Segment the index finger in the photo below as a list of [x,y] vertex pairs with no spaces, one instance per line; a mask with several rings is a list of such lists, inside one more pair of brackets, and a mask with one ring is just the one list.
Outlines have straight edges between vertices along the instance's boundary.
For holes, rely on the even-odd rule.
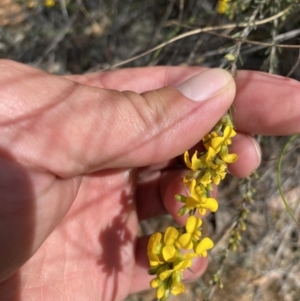
[[298,81],[280,76],[254,71],[240,71],[236,80],[237,90],[233,113],[234,123],[237,129],[241,131],[253,134],[268,135],[288,135],[300,133],[300,84]]
[[69,75],[64,77],[82,84],[99,88],[114,89],[120,91],[128,90],[138,93],[142,93],[151,90],[162,88],[166,86],[176,86],[197,74],[198,74],[208,69],[209,68],[197,67],[190,67],[158,66],[153,67],[127,68],[112,71],[100,72],[83,75]]
[[[252,71],[240,70],[236,78],[237,90],[236,99],[234,103],[234,123],[238,130],[252,134],[271,135],[288,135],[300,132],[300,84],[298,81],[284,77],[256,71]],[[124,69],[86,75],[82,75],[68,76],[68,78],[83,84],[99,87],[120,90],[130,90],[139,93],[146,91],[160,88],[166,86],[174,86],[184,81],[198,73],[206,70],[208,68],[196,67],[165,67],[153,67],[129,69]]]

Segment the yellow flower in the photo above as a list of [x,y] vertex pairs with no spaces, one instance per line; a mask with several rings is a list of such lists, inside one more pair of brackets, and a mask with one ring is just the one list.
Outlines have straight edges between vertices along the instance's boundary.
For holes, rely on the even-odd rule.
[[159,279],[163,281],[168,278],[174,273],[179,274],[174,276],[180,276],[181,278],[181,272],[185,269],[191,267],[192,263],[191,259],[183,257],[183,259],[178,262],[178,263],[174,265],[173,269],[171,269],[164,271],[159,274]]
[[200,177],[199,182],[200,183],[205,187],[209,186],[212,182],[213,180],[213,176],[214,170],[210,168],[207,168],[202,176]]
[[211,147],[209,147],[206,153],[202,156],[204,161],[205,161],[206,165],[206,167],[209,167],[214,169],[218,167],[214,162],[216,158],[217,152]]
[[231,138],[235,136],[237,134],[231,126],[226,126],[223,133],[223,136],[212,138],[210,142],[210,145],[215,151],[217,154],[220,150],[222,145],[230,145],[231,143]]
[[179,252],[175,245],[180,246],[176,241],[179,235],[178,230],[173,227],[168,227],[163,235],[159,232],[152,235],[149,240],[147,249],[147,253],[151,267],[155,267],[168,262],[173,262],[178,258]]
[[159,286],[162,282],[159,278],[155,278],[150,281],[150,286],[153,288],[155,288]]
[[228,147],[225,145],[224,144],[221,148],[220,152],[220,156],[223,161],[227,163],[234,163],[238,158],[239,157],[235,154],[229,154],[228,151]]
[[220,136],[217,131],[213,131],[203,137],[202,141],[204,146],[205,146],[206,150],[207,149],[211,146],[211,139],[216,137],[220,137]]
[[168,298],[170,291],[174,295],[180,294],[185,290],[184,286],[182,282],[182,273],[184,269],[189,268],[192,264],[191,259],[198,256],[196,253],[190,253],[182,256],[176,260],[173,264],[172,262],[173,268],[168,267],[168,265],[163,266],[157,270],[157,277],[150,282],[150,286],[153,288],[157,288],[156,291],[156,295],[157,299],[162,301]]
[[192,157],[192,160],[190,160],[189,153],[187,150],[184,154],[184,159],[186,166],[194,171],[198,170],[202,165],[201,160],[197,157],[198,153],[196,150]]
[[160,264],[164,263],[164,262],[161,257],[162,245],[161,241],[162,237],[162,234],[158,232],[152,235],[149,240],[147,249],[147,253],[151,267],[156,266],[157,266]]
[[181,276],[177,273],[172,273],[171,280],[172,278],[171,287],[171,292],[173,295],[177,295],[184,292],[185,290],[184,284],[182,282]]
[[177,229],[176,229],[173,227],[168,227],[164,235],[164,241],[165,245],[162,250],[162,253],[163,257],[166,262],[172,262],[176,260],[178,256],[178,252],[175,246],[176,240],[179,234],[178,233]]
[[218,207],[218,205],[217,201],[213,198],[208,198],[204,195],[200,194],[197,193],[196,189],[197,189],[196,185],[196,181],[195,179],[191,181],[190,190],[190,196],[186,198],[185,204],[187,208],[191,209],[198,208],[200,214],[205,214],[206,210],[207,209],[208,209],[213,212],[217,211]]
[[195,250],[195,251],[199,256],[206,257],[207,255],[207,250],[212,249],[214,245],[211,239],[207,237],[203,239],[202,239],[198,244]]
[[167,287],[166,283],[162,283],[157,289],[156,292],[156,296],[158,300],[167,300],[167,299],[169,295],[169,289]]
[[175,242],[178,236],[178,232],[176,228],[170,226],[170,227],[167,228],[165,233],[164,236],[164,241],[166,245],[174,245]]
[[227,167],[225,163],[221,163],[223,164],[218,165],[218,168],[213,170],[212,171],[212,177],[214,184],[219,185],[220,181],[224,179],[226,175],[226,173]]
[[45,0],[44,5],[47,7],[53,7],[55,4],[55,0]]
[[201,225],[202,224],[202,220],[195,216],[189,216],[187,219],[185,228],[187,233],[182,234],[179,238],[178,241],[182,248],[187,249],[189,250],[193,248],[193,244],[192,239],[198,241],[201,235],[201,233],[199,229],[198,229]]
[[219,0],[218,3],[218,5],[217,10],[219,14],[224,14],[227,10],[229,5],[228,2],[232,1],[230,0]]

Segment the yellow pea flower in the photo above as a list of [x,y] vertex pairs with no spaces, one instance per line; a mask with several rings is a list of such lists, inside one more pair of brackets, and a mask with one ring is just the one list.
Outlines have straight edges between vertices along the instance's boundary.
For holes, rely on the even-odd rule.
[[213,131],[208,134],[204,136],[202,140],[203,144],[207,150],[208,150],[208,149],[211,145],[211,139],[213,138],[220,137],[220,135],[217,131]]
[[214,183],[214,184],[219,185],[220,181],[224,179],[226,175],[226,172],[227,168],[226,164],[222,163],[224,164],[219,165],[218,168],[212,171],[212,179]]
[[177,273],[172,273],[171,280],[172,278],[171,287],[171,292],[173,295],[177,295],[184,292],[185,290],[184,284],[182,282],[182,277]]
[[209,186],[213,181],[213,177],[214,171],[213,169],[207,168],[204,173],[199,180],[199,184],[200,183],[205,187]]
[[184,258],[180,261],[175,265],[174,265],[173,269],[171,269],[164,271],[159,274],[159,279],[163,281],[168,278],[173,274],[171,273],[178,273],[178,274],[181,278],[181,274],[180,273],[185,269],[191,267],[192,263],[191,259],[187,258]]
[[231,145],[232,141],[231,143],[231,138],[233,138],[237,134],[233,128],[232,126],[228,125],[227,125],[224,130],[224,135],[223,133],[224,140],[224,144],[229,145]]
[[192,157],[192,160],[190,160],[189,153],[187,150],[184,154],[184,159],[186,166],[194,171],[198,170],[202,165],[202,163],[200,159],[198,157],[198,153],[196,150]]
[[176,260],[178,256],[178,252],[175,246],[176,240],[179,235],[178,230],[173,227],[168,227],[164,235],[164,241],[165,245],[162,250],[162,254],[165,261],[168,262],[172,262]]
[[162,282],[159,278],[155,278],[150,281],[150,286],[153,288],[157,288]]
[[206,257],[207,255],[207,250],[212,249],[214,245],[211,239],[207,237],[205,238],[203,238],[198,244],[195,250],[195,251],[199,256]]
[[191,197],[189,198],[187,198],[186,204],[187,208],[191,209],[198,208],[199,214],[203,215],[205,214],[207,209],[213,212],[216,212],[218,208],[218,204],[216,200],[213,198],[204,198],[204,197],[199,200],[198,200]]
[[221,148],[220,152],[220,156],[223,161],[227,163],[235,163],[233,162],[237,161],[238,157],[236,154],[229,154],[228,151],[228,147],[225,145],[224,144]]
[[225,127],[223,134],[223,136],[214,138],[211,139],[210,144],[210,145],[215,151],[217,154],[220,150],[222,145],[229,145],[232,143],[230,139],[236,135],[236,133],[232,127],[228,125],[228,126]]
[[187,219],[185,228],[186,228],[187,233],[182,234],[179,238],[178,241],[182,248],[189,250],[193,248],[193,244],[192,239],[196,240],[196,241],[200,239],[201,233],[199,229],[198,229],[201,225],[202,224],[202,220],[195,216],[189,216]]
[[163,283],[157,288],[156,292],[156,296],[158,300],[167,300],[167,299],[169,295],[169,289],[168,289],[166,284],[164,283]]
[[175,242],[178,236],[178,232],[176,228],[170,226],[170,227],[167,228],[165,233],[164,236],[164,243],[167,245],[174,245]]
[[214,162],[216,157],[217,153],[212,147],[209,147],[206,153],[202,156],[204,161],[205,161],[206,165],[205,167],[208,168],[206,167],[212,168],[214,169],[218,167]]
[[158,232],[156,233],[155,233],[150,237],[147,248],[147,253],[151,267],[156,266],[157,266],[160,264],[164,263],[164,262],[159,255],[161,254],[162,248],[162,242],[161,244],[162,234]]
[[190,190],[190,196],[186,198],[185,204],[187,208],[191,209],[198,208],[200,214],[205,214],[206,210],[207,209],[208,209],[213,212],[217,211],[218,207],[218,202],[213,198],[208,198],[204,195],[201,195],[196,192],[196,181],[195,179],[191,181]]

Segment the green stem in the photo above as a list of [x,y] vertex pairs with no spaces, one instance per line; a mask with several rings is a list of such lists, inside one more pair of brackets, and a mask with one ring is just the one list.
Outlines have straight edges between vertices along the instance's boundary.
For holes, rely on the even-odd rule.
[[289,214],[298,226],[300,226],[300,225],[297,221],[290,207],[287,202],[283,192],[281,181],[281,169],[283,156],[285,155],[287,149],[292,142],[296,139],[298,135],[296,134],[291,136],[284,146],[284,147],[281,152],[279,158],[277,165],[277,183],[279,192],[286,209]]

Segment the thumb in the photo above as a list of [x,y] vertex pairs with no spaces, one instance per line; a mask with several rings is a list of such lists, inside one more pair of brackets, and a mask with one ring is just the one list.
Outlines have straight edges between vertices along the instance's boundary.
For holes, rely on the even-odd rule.
[[[96,88],[83,85],[21,65],[14,63],[2,76],[4,99],[2,108],[7,108],[7,122],[3,121],[1,126],[5,125],[11,129],[6,130],[3,135],[9,134],[8,141],[14,141],[9,150],[15,156],[26,162],[43,167],[61,177],[69,177],[106,168],[113,168],[143,166],[164,161],[180,154],[194,145],[209,131],[227,110],[232,103],[235,93],[235,84],[229,73],[220,69],[210,69],[200,73],[176,87],[167,87],[139,94],[129,91],[121,91]],[[15,100],[14,106],[17,110],[11,111],[11,99]],[[15,96],[18,90],[19,96]]]
[[93,149],[98,153],[85,158],[88,160],[82,164],[93,169],[142,166],[158,163],[179,155],[197,143],[213,127],[229,108],[235,96],[235,84],[231,74],[221,69],[210,69],[191,78],[176,87],[166,87],[140,94],[130,91],[117,92],[113,91],[105,91],[106,95],[101,99],[107,108],[101,114],[100,122],[101,132],[93,136],[94,143],[99,145]]

